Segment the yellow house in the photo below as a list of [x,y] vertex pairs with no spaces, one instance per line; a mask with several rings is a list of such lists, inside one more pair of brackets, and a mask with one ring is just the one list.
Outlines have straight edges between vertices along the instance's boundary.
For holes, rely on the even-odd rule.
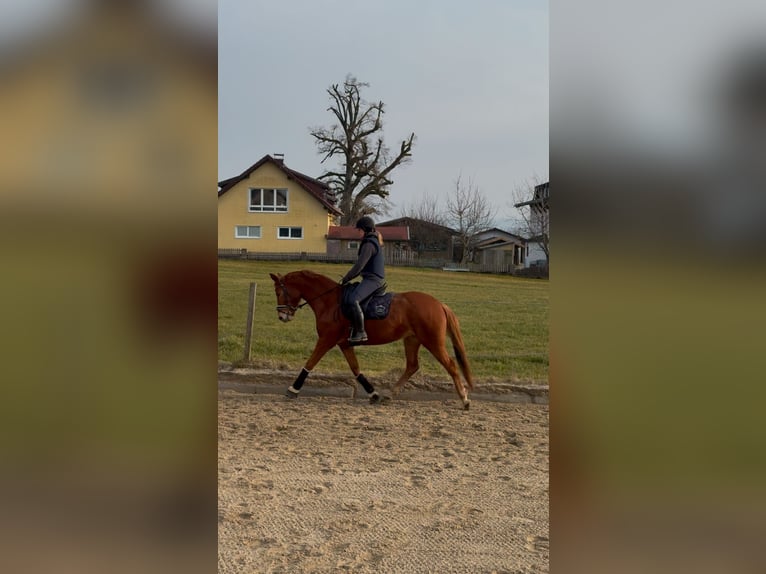
[[327,249],[327,236],[329,228],[342,213],[333,204],[327,184],[286,167],[283,156],[265,156],[238,176],[219,182],[218,203],[218,250],[236,249],[257,252],[290,253],[302,252],[311,253],[325,253]]

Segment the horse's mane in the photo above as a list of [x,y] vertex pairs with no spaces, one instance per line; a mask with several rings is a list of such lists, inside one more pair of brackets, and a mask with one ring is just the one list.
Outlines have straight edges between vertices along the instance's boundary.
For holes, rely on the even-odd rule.
[[322,282],[320,281],[335,283],[337,282],[325,275],[321,274],[308,270],[304,270],[293,271],[285,275],[285,280],[292,276],[295,277],[299,276],[303,276],[307,277],[310,281],[315,282]]

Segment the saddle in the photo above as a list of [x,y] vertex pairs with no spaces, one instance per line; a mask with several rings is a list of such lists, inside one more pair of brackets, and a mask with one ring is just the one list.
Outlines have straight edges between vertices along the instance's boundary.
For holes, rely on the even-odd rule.
[[[359,302],[365,318],[373,320],[384,319],[388,316],[392,300],[394,293],[379,293],[385,290],[385,286],[383,286],[366,299]],[[352,315],[350,309],[353,305],[353,295],[359,283],[347,283],[343,288],[341,303],[341,311],[346,318],[351,319]]]

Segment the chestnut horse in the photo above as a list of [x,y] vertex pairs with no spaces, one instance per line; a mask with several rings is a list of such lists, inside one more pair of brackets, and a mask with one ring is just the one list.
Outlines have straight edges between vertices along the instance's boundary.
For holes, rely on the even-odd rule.
[[[408,380],[419,369],[418,354],[421,344],[444,366],[451,377],[465,409],[469,408],[470,402],[458,370],[459,366],[469,389],[473,390],[473,382],[458,321],[452,310],[430,295],[414,291],[394,294],[389,313],[385,319],[366,320],[365,327],[368,337],[364,345],[380,345],[403,339],[406,357],[405,370],[393,388],[391,393],[396,396]],[[380,397],[360,370],[354,348],[348,341],[350,323],[341,312],[340,305],[342,287],[329,277],[306,270],[281,275],[272,273],[278,305],[277,310],[279,319],[284,322],[292,320],[296,311],[305,305],[309,305],[315,314],[318,339],[312,353],[295,382],[287,391],[287,397],[296,398],[307,376],[326,353],[336,345],[340,348],[353,374],[369,395],[371,403],[379,401]],[[457,363],[447,353],[445,346],[447,334],[451,340]]]

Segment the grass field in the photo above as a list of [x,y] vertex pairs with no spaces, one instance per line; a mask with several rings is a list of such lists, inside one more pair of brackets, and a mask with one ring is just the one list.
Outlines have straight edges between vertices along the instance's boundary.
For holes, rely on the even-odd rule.
[[[548,347],[549,285],[547,281],[483,274],[445,272],[440,270],[388,267],[387,272],[388,291],[425,291],[451,307],[459,319],[469,360],[476,380],[495,380],[537,383],[548,383]],[[280,322],[275,311],[276,297],[270,272],[283,274],[300,269],[309,269],[337,280],[351,265],[300,262],[276,262],[219,260],[218,289],[218,361],[242,364],[249,283],[257,283],[251,362],[252,367],[284,369],[298,372],[313,349],[316,338],[314,316],[309,307],[304,307],[288,325]],[[396,342],[389,345],[357,348],[361,369],[368,375],[394,381],[404,368],[404,354],[402,342]],[[337,346],[325,356],[313,372],[324,374],[349,373],[347,364]],[[426,349],[420,349],[420,376],[449,377]]]

